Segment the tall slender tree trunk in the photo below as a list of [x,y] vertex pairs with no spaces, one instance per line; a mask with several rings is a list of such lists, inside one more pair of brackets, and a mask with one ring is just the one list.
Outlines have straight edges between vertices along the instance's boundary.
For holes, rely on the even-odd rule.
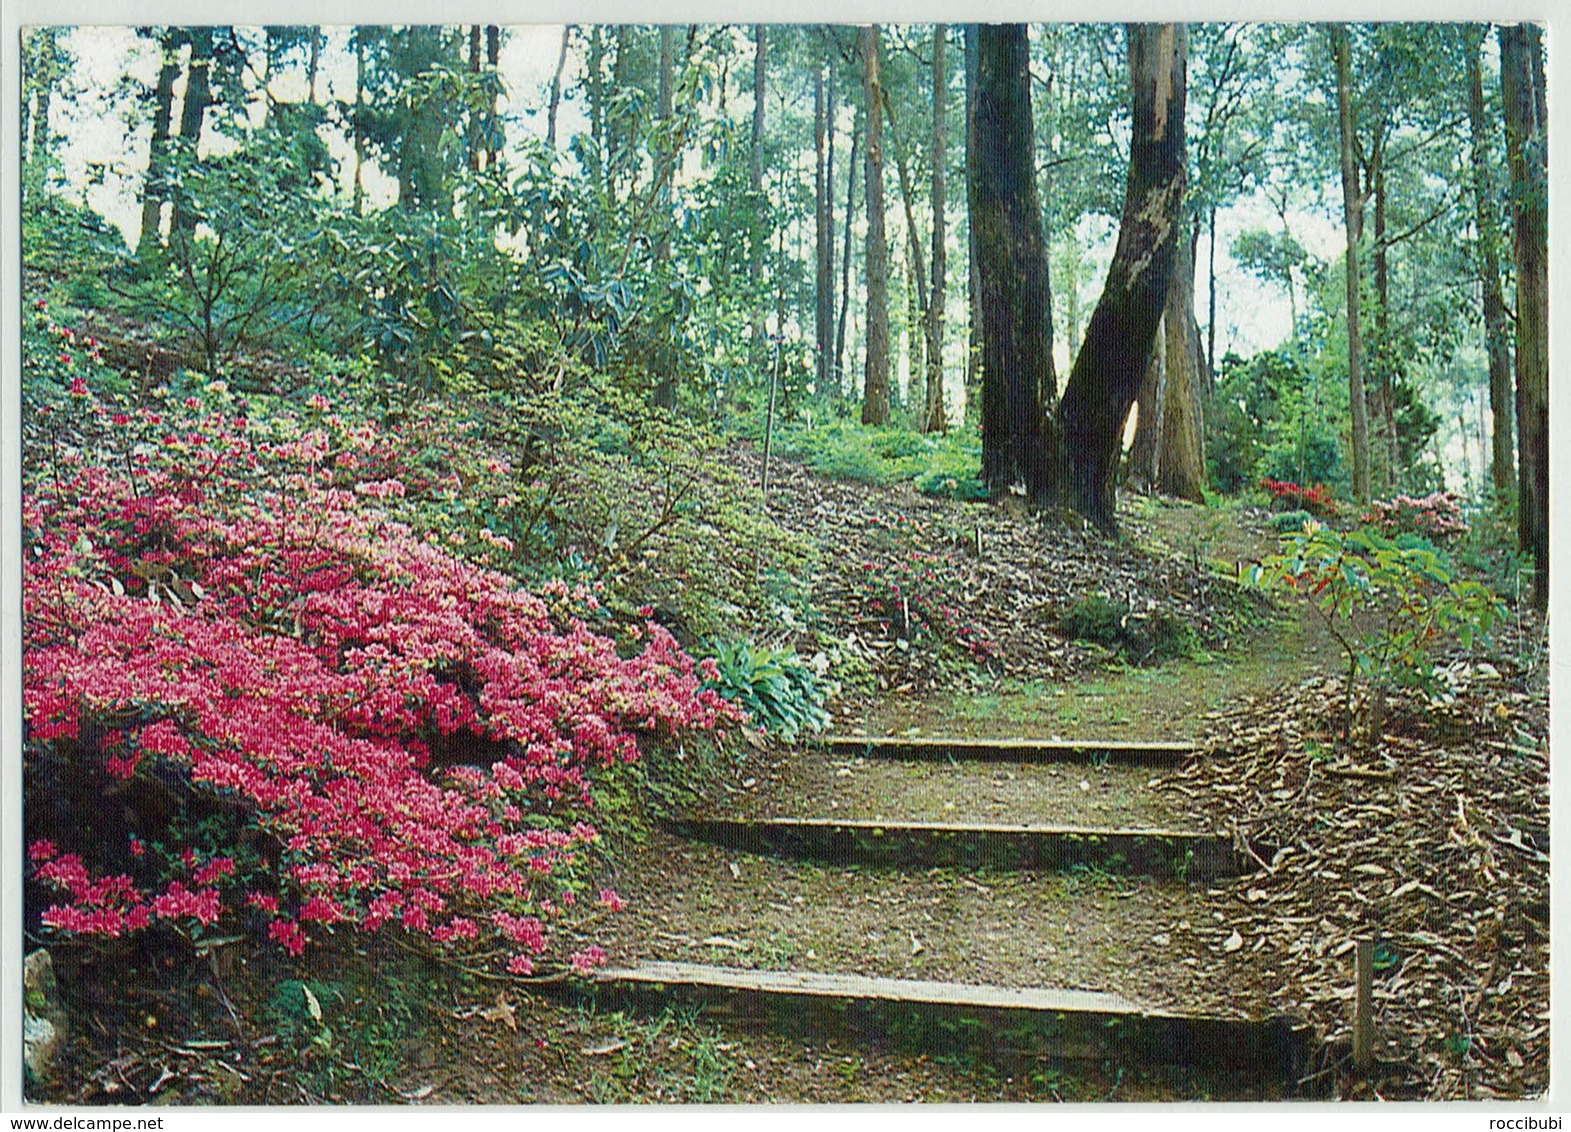
[[946,210],[947,70],[947,25],[940,23],[934,28],[932,71],[932,85],[934,102],[932,143],[930,153],[932,176],[931,204],[932,212],[932,275],[925,328],[927,344],[924,432],[947,431],[943,384],[943,352],[947,273]]
[[1500,27],[1501,75],[1510,174],[1517,287],[1516,354],[1516,392],[1519,486],[1519,546],[1535,556],[1534,604],[1541,610],[1547,609],[1549,582],[1548,500],[1549,486],[1548,429],[1547,148],[1541,31],[1535,24]]
[[1386,241],[1388,201],[1384,160],[1387,136],[1383,121],[1377,130],[1372,146],[1372,171],[1366,179],[1371,186],[1374,207],[1373,260],[1376,304],[1374,314],[1376,348],[1373,357],[1376,382],[1376,399],[1383,422],[1383,438],[1385,442],[1385,474],[1382,481],[1388,493],[1395,491],[1400,463],[1396,428],[1394,375],[1396,360],[1390,337],[1389,301],[1390,295],[1389,248]]
[[1194,316],[1194,277],[1198,222],[1189,235],[1178,239],[1164,311],[1166,377],[1160,419],[1160,460],[1154,474],[1157,488],[1166,495],[1203,503],[1206,480],[1201,396],[1203,356],[1199,348],[1198,329]]
[[[487,127],[486,164],[488,168],[494,168],[498,162],[503,135],[498,116],[498,89],[493,84],[487,109]],[[491,24],[485,27],[486,45],[486,60],[494,75],[500,67],[501,31],[499,25]]]
[[830,112],[824,69],[820,63],[814,74],[815,196],[815,289],[814,314],[816,358],[815,385],[819,396],[826,395],[831,387],[833,340],[833,218],[831,202],[832,185],[828,179],[828,121]]
[[851,303],[851,274],[854,226],[853,221],[856,211],[855,192],[858,164],[857,159],[861,135],[859,114],[853,121],[850,152],[847,167],[847,190],[840,290],[841,298],[835,342],[836,390],[844,388],[846,340],[848,316]]
[[[978,404],[982,371],[982,324],[980,279],[975,225],[969,215],[969,178],[968,174],[968,217],[967,221],[968,273],[968,335],[967,358],[964,382],[967,406]],[[980,25],[966,23],[963,27],[963,57],[965,72],[965,149],[968,171],[977,151],[975,132],[975,108],[978,67],[977,44]]]
[[[662,23],[659,29],[657,116],[660,131],[656,154],[661,207],[654,249],[656,280],[662,280],[670,259],[671,170],[677,160],[666,132],[674,111],[674,26]],[[671,342],[674,331],[667,316],[662,315],[656,322],[653,358],[657,383],[653,398],[656,406],[671,410],[676,409],[676,383],[674,351]]]
[[[1215,373],[1216,359],[1215,353],[1216,345],[1217,293],[1216,268],[1216,227],[1217,207],[1213,202],[1208,209],[1208,311],[1206,361],[1208,380]],[[1290,326],[1289,337],[1290,341],[1296,340],[1296,304],[1290,314],[1295,325]]]
[[160,225],[162,205],[168,194],[164,181],[167,174],[167,153],[172,119],[173,87],[179,72],[179,43],[172,32],[165,31],[160,34],[162,61],[153,96],[154,109],[148,165],[144,181],[138,248],[138,254],[145,257],[159,246]]
[[974,148],[968,156],[968,202],[977,255],[982,333],[982,474],[994,499],[1022,489],[1033,506],[1057,504],[1063,481],[1054,422],[1044,408],[1057,393],[1047,307],[1047,262],[1034,162],[1035,149],[1030,87],[1028,30],[1024,24],[982,25],[977,31],[977,77],[974,110]]
[[1516,485],[1513,450],[1514,412],[1508,321],[1502,290],[1499,257],[1499,221],[1495,206],[1496,188],[1489,164],[1489,136],[1485,111],[1480,53],[1484,33],[1471,33],[1466,45],[1472,168],[1479,269],[1482,284],[1486,347],[1490,380],[1490,410],[1492,422],[1492,483],[1497,500],[1507,498]]
[[1185,185],[1184,121],[1187,69],[1187,34],[1183,24],[1130,24],[1127,31],[1132,100],[1130,162],[1119,235],[1104,290],[1091,317],[1058,410],[1068,465],[1067,500],[1074,510],[1104,531],[1116,531],[1116,475],[1125,423],[1138,391],[1165,303],[1180,231],[1180,217]]
[[[470,171],[478,171],[483,167],[485,146],[480,122],[471,116],[469,126],[466,159]],[[474,24],[469,27],[467,69],[472,79],[479,75],[481,68],[483,37],[482,25]]]
[[882,83],[879,66],[879,31],[875,24],[860,29],[859,48],[863,65],[866,133],[865,186],[867,229],[864,260],[865,289],[867,294],[866,335],[866,356],[861,420],[863,424],[880,425],[888,423],[890,412],[889,338],[887,289],[888,269],[884,222],[882,122]]
[[[213,43],[213,29],[209,27],[192,27],[188,33],[192,49],[187,64],[187,77],[182,107],[179,135],[190,161],[198,158],[205,113],[210,103],[210,77]],[[176,194],[172,230],[188,239],[195,231],[196,219]]]
[[557,138],[557,123],[562,90],[562,80],[568,55],[573,26],[569,24],[563,27],[558,59],[553,75],[548,102],[547,129],[546,142],[548,149],[555,150]]
[[1354,113],[1352,100],[1351,51],[1349,34],[1345,26],[1332,25],[1330,35],[1335,59],[1346,248],[1345,256],[1349,391],[1352,432],[1353,492],[1357,502],[1366,503],[1370,500],[1370,478],[1367,411],[1363,369],[1363,343],[1360,326],[1359,244],[1362,232],[1365,198],[1360,186],[1355,150]]
[[320,26],[313,26],[310,31],[309,53],[308,60],[308,100],[314,106],[318,101],[318,81],[323,40],[323,33]]
[[[767,24],[756,24],[754,31],[755,50],[754,57],[753,108],[750,165],[750,186],[756,211],[754,218],[749,277],[751,291],[756,297],[762,293],[763,260],[768,241],[765,219],[767,212],[763,194],[763,152],[766,121]],[[751,353],[755,364],[763,364],[765,328],[762,308],[756,310],[751,329]]]
[[31,146],[31,160],[40,163],[47,159],[51,143],[52,96],[60,68],[57,40],[60,30],[50,27],[33,28],[28,38],[36,47],[31,62],[34,73],[31,77],[36,84],[36,102],[33,114]]
[[907,274],[910,309],[906,328],[913,344],[908,350],[908,375],[913,383],[925,367],[917,359],[925,353],[917,343],[919,323],[924,326],[928,305],[926,265],[914,209],[914,191],[907,164],[907,151],[899,136],[898,125],[887,89],[882,89],[882,102],[896,156],[896,168],[907,232]]
[[351,125],[354,149],[353,182],[353,210],[356,216],[363,214],[364,193],[363,174],[365,137],[363,126],[365,55],[364,27],[355,26],[352,33],[355,57],[354,99]]

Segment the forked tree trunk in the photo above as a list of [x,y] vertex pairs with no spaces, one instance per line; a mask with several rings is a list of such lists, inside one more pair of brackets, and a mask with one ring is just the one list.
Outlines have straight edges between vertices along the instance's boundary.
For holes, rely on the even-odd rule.
[[1547,608],[1549,581],[1548,501],[1549,484],[1548,445],[1547,159],[1543,60],[1540,30],[1532,24],[1500,28],[1501,72],[1511,189],[1517,286],[1516,377],[1519,489],[1519,546],[1535,556],[1534,604],[1541,610]]
[[881,132],[882,84],[879,66],[879,33],[876,24],[860,29],[859,48],[863,64],[867,145],[865,167],[867,214],[867,228],[864,273],[867,299],[864,391],[861,420],[865,425],[883,425],[888,423],[890,411],[889,340],[887,287],[888,268],[884,221],[883,174],[883,153]]
[[1062,482],[1054,422],[1045,409],[1056,393],[1047,304],[1047,264],[1035,170],[1027,27],[1023,23],[978,27],[974,149],[968,157],[969,206],[978,264],[982,342],[982,474],[991,496],[997,499],[1022,488],[1033,507],[1057,504]]
[[1359,247],[1365,198],[1360,186],[1355,150],[1354,115],[1352,102],[1351,51],[1349,35],[1345,26],[1333,25],[1330,32],[1335,61],[1346,244],[1345,262],[1349,392],[1352,434],[1353,492],[1357,502],[1366,503],[1370,500],[1370,478],[1367,409],[1363,369],[1363,344],[1360,326],[1360,294]]
[[1186,91],[1187,36],[1182,24],[1130,24],[1127,32],[1132,95],[1130,162],[1118,242],[1103,292],[1091,317],[1059,408],[1068,475],[1065,498],[1072,508],[1103,531],[1116,531],[1116,480],[1124,426],[1142,380],[1165,303],[1177,243],[1185,180],[1184,118]]
[[947,266],[945,214],[946,206],[947,72],[947,26],[941,23],[935,26],[933,46],[932,81],[934,104],[933,130],[930,163],[932,171],[932,278],[927,309],[926,332],[927,352],[925,409],[923,427],[926,433],[947,431],[943,385],[943,348]]
[[1472,33],[1466,46],[1475,219],[1490,383],[1490,409],[1492,420],[1492,483],[1497,500],[1508,498],[1516,484],[1513,449],[1514,413],[1508,321],[1502,290],[1499,257],[1499,224],[1495,201],[1496,188],[1489,164],[1489,143],[1480,58],[1483,32]]

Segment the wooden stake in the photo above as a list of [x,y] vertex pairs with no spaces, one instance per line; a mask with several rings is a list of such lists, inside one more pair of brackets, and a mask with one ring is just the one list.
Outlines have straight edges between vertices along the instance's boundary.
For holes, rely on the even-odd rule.
[[1355,1069],[1361,1074],[1367,1073],[1373,1062],[1376,1039],[1373,1022],[1372,1002],[1374,943],[1372,938],[1361,938],[1356,941],[1355,956],[1355,1014],[1353,1032],[1353,1058]]

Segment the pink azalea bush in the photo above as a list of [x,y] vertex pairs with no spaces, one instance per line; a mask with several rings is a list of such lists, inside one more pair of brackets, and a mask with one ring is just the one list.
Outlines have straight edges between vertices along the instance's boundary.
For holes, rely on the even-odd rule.
[[1416,533],[1435,542],[1444,542],[1468,532],[1470,528],[1462,511],[1458,498],[1450,492],[1435,491],[1421,497],[1399,494],[1388,500],[1375,500],[1362,518],[1363,522],[1377,527],[1387,534]]
[[[532,972],[564,917],[622,905],[611,889],[580,904],[582,858],[600,836],[593,823],[596,775],[639,757],[639,736],[677,738],[726,726],[740,714],[701,684],[702,672],[658,623],[630,626],[619,640],[585,623],[599,605],[593,590],[556,581],[535,591],[451,553],[447,536],[415,529],[384,508],[463,487],[419,468],[393,437],[326,413],[326,400],[265,426],[190,398],[161,411],[106,408],[84,390],[72,399],[77,420],[55,432],[54,448],[24,489],[24,696],[28,773],[36,782],[45,764],[66,767],[66,783],[169,786],[229,817],[233,845],[176,843],[187,824],[138,829],[120,856],[51,828],[29,845],[31,876],[57,895],[41,920],[57,932],[116,937],[165,921],[197,931],[228,917],[265,917],[266,935],[293,955],[329,925],[401,929],[488,956],[515,974]],[[581,971],[603,956],[592,946],[565,959]],[[98,870],[94,861],[130,858],[128,872]],[[71,800],[82,807],[118,804],[91,795]],[[220,386],[211,401],[234,408]]]

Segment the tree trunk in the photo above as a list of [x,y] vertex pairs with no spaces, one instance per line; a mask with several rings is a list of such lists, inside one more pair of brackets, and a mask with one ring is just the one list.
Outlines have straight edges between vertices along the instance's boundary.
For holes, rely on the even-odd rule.
[[1166,374],[1162,411],[1160,415],[1160,456],[1155,472],[1156,487],[1164,494],[1195,502],[1203,502],[1206,483],[1201,395],[1202,380],[1198,328],[1194,316],[1194,253],[1198,239],[1198,225],[1189,237],[1178,240],[1164,311]]
[[1483,311],[1490,382],[1490,409],[1492,421],[1492,483],[1497,500],[1507,498],[1516,484],[1513,453],[1514,413],[1508,321],[1502,290],[1499,259],[1499,222],[1495,207],[1496,188],[1489,165],[1489,144],[1480,61],[1483,33],[1479,31],[1466,46],[1472,167],[1479,264],[1483,295]]
[[[1216,278],[1216,225],[1217,207],[1213,202],[1208,209],[1208,312],[1206,362],[1208,383],[1215,372],[1216,360],[1215,352],[1216,344],[1217,293]],[[1289,276],[1290,300],[1290,316],[1293,321],[1289,333],[1289,342],[1296,341],[1296,304],[1291,301],[1291,280]]]
[[978,403],[982,369],[982,325],[980,280],[975,226],[969,215],[969,171],[976,155],[975,123],[975,103],[978,74],[977,44],[979,24],[965,24],[963,28],[963,56],[965,71],[965,147],[968,176],[968,237],[968,338],[966,372],[964,380],[967,406]]
[[863,65],[866,133],[865,184],[867,227],[864,261],[865,288],[867,297],[866,330],[866,354],[861,422],[868,425],[885,425],[889,419],[889,334],[887,288],[888,266],[884,225],[882,121],[882,84],[879,67],[879,33],[876,24],[861,28],[859,35],[859,48]]
[[814,314],[816,357],[815,384],[819,396],[827,395],[831,386],[833,339],[833,222],[828,162],[828,126],[830,111],[823,65],[818,65],[814,74],[815,198],[815,277]]
[[573,28],[570,24],[563,27],[558,60],[553,74],[548,103],[547,128],[546,140],[547,148],[554,152],[556,146],[558,114],[560,105],[562,88],[562,79],[568,55]]
[[163,57],[156,85],[153,93],[154,109],[149,157],[143,192],[138,253],[145,257],[158,247],[162,204],[168,195],[164,180],[167,173],[167,152],[172,118],[173,86],[179,72],[178,43],[173,33],[163,32],[160,36]]
[[977,250],[982,338],[982,472],[991,496],[998,498],[1022,488],[1033,507],[1057,503],[1062,483],[1054,423],[1043,407],[1057,394],[1047,307],[1047,265],[1034,163],[1035,148],[1031,104],[1028,32],[1025,24],[982,25],[977,32],[977,77],[974,116],[975,149],[968,158],[969,211]]
[[[751,291],[755,298],[761,294],[764,252],[768,239],[764,224],[767,211],[763,197],[763,152],[765,128],[765,104],[767,64],[767,25],[756,24],[755,32],[753,107],[750,165],[750,184],[755,210],[749,276]],[[762,308],[757,308],[751,327],[751,355],[755,364],[762,364],[765,329]]]
[[40,164],[47,159],[51,142],[50,122],[52,109],[52,96],[60,67],[57,44],[58,29],[49,27],[33,28],[28,38],[37,47],[32,62],[33,75],[29,76],[36,84],[36,104],[33,114],[31,148],[31,160]]
[[[492,85],[487,112],[487,140],[486,161],[487,167],[494,168],[498,162],[502,135],[502,128],[498,119],[498,87]],[[500,27],[494,24],[486,25],[486,60],[493,73],[499,69],[500,61]]]
[[1354,115],[1352,102],[1351,51],[1348,31],[1345,26],[1332,25],[1330,33],[1335,60],[1346,246],[1345,256],[1349,392],[1352,433],[1353,481],[1354,498],[1361,503],[1369,503],[1370,483],[1367,409],[1363,370],[1363,345],[1360,329],[1360,302],[1359,245],[1365,199],[1360,187],[1355,151]]
[[932,76],[934,107],[932,143],[930,153],[932,176],[931,204],[932,214],[932,274],[926,320],[927,364],[923,432],[947,432],[943,384],[943,351],[947,264],[946,219],[947,61],[947,25],[940,23],[934,29]]
[[1548,401],[1547,188],[1546,121],[1542,118],[1544,73],[1540,30],[1536,25],[1522,24],[1500,28],[1501,74],[1510,173],[1517,286],[1516,365],[1519,489],[1519,547],[1535,556],[1534,605],[1541,610],[1547,609],[1549,578],[1548,502],[1549,482],[1547,405]]
[[[470,171],[477,171],[483,167],[484,142],[481,133],[480,122],[471,116],[469,125],[466,159]],[[482,25],[474,24],[469,27],[467,69],[472,78],[479,75],[481,67],[483,32]]]
[[[191,50],[187,66],[187,81],[182,106],[179,135],[191,161],[198,159],[201,134],[206,110],[210,102],[210,76],[214,30],[210,27],[193,27],[189,32]],[[188,239],[194,232],[197,219],[185,208],[177,194],[175,201],[172,229]]]
[[899,134],[898,125],[887,90],[881,92],[883,105],[896,155],[896,167],[907,231],[908,296],[910,308],[907,321],[908,345],[908,377],[913,389],[917,377],[925,367],[920,360],[925,352],[917,341],[919,335],[925,344],[925,333],[918,328],[925,325],[928,303],[926,265],[922,250],[922,243],[914,214],[914,192],[907,168],[907,153]]
[[365,59],[364,28],[356,25],[351,33],[354,42],[355,62],[354,98],[351,125],[354,150],[353,179],[353,213],[358,216],[362,214],[364,197],[363,174],[365,137],[362,120],[364,100],[364,81]]
[[1116,532],[1116,475],[1124,426],[1141,381],[1164,306],[1176,248],[1185,182],[1186,29],[1181,24],[1130,24],[1127,33],[1132,106],[1129,172],[1118,240],[1104,290],[1091,317],[1059,410],[1068,465],[1067,503],[1103,531]]
[[1129,454],[1127,473],[1129,482],[1144,491],[1154,490],[1161,460],[1162,415],[1165,407],[1167,375],[1166,371],[1167,337],[1160,322],[1148,363],[1137,394],[1136,407],[1136,427]]
[[1383,121],[1377,129],[1372,146],[1371,173],[1365,180],[1371,185],[1374,207],[1373,260],[1376,305],[1374,313],[1376,347],[1373,358],[1376,381],[1376,400],[1382,417],[1385,446],[1385,475],[1382,481],[1387,493],[1395,492],[1400,461],[1394,411],[1394,387],[1395,353],[1390,338],[1389,295],[1389,249],[1386,241],[1388,204],[1384,158],[1387,134]]
[[847,190],[840,290],[841,298],[835,342],[836,391],[844,389],[844,384],[847,323],[851,299],[850,283],[855,209],[855,190],[858,165],[857,159],[861,136],[860,116],[853,121],[851,147],[847,167]]
[[[674,107],[674,26],[662,23],[659,29],[659,55],[658,60],[656,173],[659,183],[660,214],[654,248],[655,274],[657,281],[662,280],[670,259],[671,173],[676,157],[668,130]],[[666,316],[662,315],[655,328],[656,339],[653,352],[653,367],[657,380],[653,398],[655,406],[671,410],[676,408],[675,360],[671,343],[672,329]]]

